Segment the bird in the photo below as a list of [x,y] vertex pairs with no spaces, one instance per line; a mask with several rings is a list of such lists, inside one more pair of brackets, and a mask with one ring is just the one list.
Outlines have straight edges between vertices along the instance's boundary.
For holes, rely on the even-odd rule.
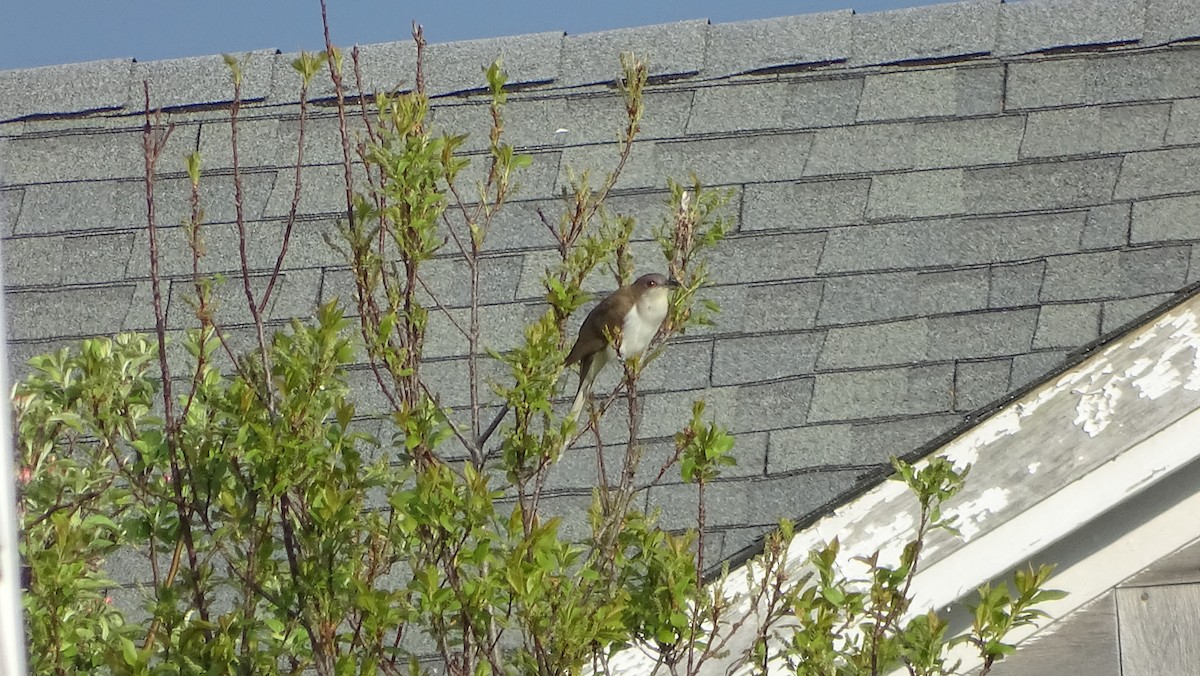
[[[644,352],[664,321],[668,312],[670,291],[681,286],[679,282],[661,274],[649,273],[613,292],[593,308],[580,327],[576,340],[563,366],[580,365],[579,384],[571,411],[572,418],[577,420],[595,379],[604,366],[615,357],[627,359]],[[506,403],[488,426],[476,440],[476,448],[481,449],[510,410],[510,405]],[[609,345],[609,338],[620,336],[620,345],[616,348]]]
[[614,291],[591,310],[580,327],[577,338],[565,361],[565,366],[579,365],[579,383],[571,411],[572,418],[577,419],[590,392],[593,382],[604,366],[615,359],[627,360],[643,353],[659,330],[668,313],[671,290],[681,287],[678,281],[658,273],[649,273]]

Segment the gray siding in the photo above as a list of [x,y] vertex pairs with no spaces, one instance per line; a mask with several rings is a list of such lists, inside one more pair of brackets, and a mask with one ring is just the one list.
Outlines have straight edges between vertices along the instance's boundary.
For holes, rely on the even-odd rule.
[[1159,676],[1195,673],[1200,660],[1200,540],[1166,557],[1117,586],[1086,606],[1053,624],[1021,645],[1015,654],[997,664],[990,673],[996,676],[1040,676],[1046,674],[1069,676]]
[[995,664],[990,673],[995,676],[1043,676],[1047,674],[1057,674],[1061,676],[1122,676],[1120,649],[1118,635],[1118,614],[1116,594],[1110,591],[1021,644],[1016,653]]

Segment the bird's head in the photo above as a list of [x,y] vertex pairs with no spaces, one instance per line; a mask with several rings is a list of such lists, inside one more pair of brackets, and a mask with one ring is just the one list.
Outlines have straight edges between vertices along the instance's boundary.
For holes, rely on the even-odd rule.
[[649,273],[641,276],[630,286],[640,305],[648,303],[653,306],[660,306],[665,308],[668,300],[670,291],[681,286],[679,282],[659,273]]
[[642,293],[650,292],[655,290],[668,291],[672,289],[678,288],[682,285],[676,280],[657,273],[650,273],[641,276],[634,282],[632,286]]

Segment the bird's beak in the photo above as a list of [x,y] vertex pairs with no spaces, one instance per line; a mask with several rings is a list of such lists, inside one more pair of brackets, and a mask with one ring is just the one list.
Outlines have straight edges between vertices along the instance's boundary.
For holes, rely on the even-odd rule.
[[681,283],[677,280],[672,278],[667,281],[667,287],[674,289],[680,288],[682,287]]

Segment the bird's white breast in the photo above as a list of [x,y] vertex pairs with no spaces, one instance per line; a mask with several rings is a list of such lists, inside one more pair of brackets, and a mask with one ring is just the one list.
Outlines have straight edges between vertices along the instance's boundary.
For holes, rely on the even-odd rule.
[[668,292],[664,289],[655,289],[648,292],[631,307],[623,322],[619,355],[624,360],[644,352],[656,334],[667,314],[669,303]]

